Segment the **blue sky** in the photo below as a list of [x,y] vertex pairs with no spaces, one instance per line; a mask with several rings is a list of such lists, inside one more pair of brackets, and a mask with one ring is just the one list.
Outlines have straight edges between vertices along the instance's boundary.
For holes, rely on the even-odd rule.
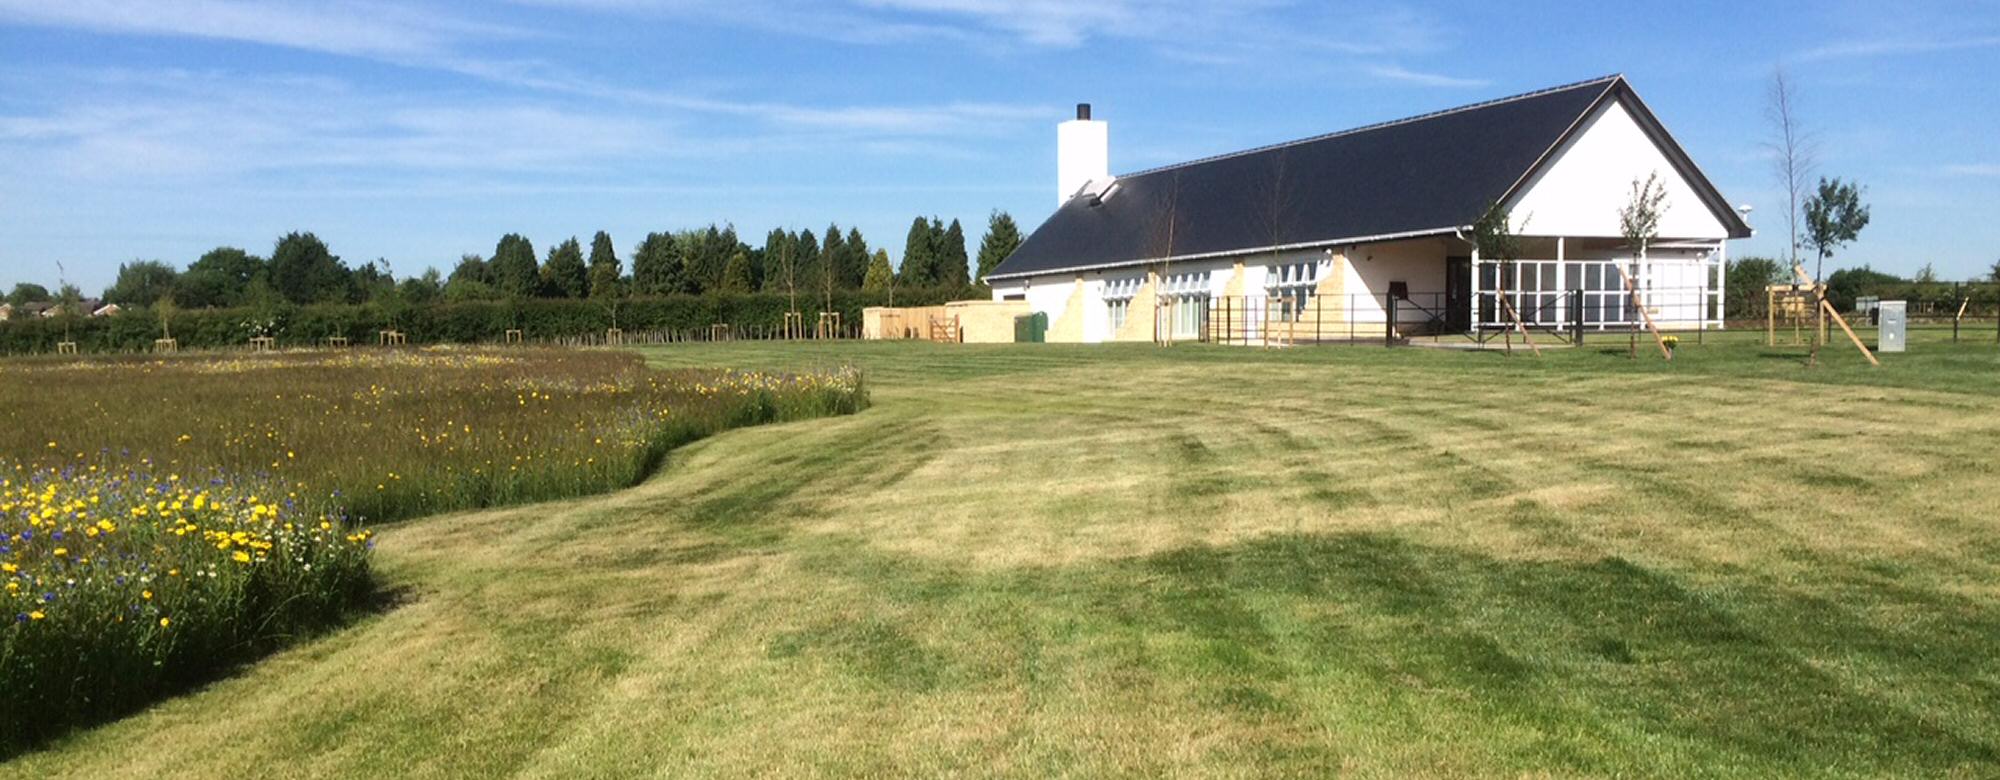
[[2000,257],[2000,92],[2000,7],[1990,2],[1687,2],[1666,13],[1653,3],[1361,3],[1264,0],[554,0],[470,3],[187,0],[0,0],[0,281],[54,282],[58,260],[88,292],[103,288],[122,261],[157,258],[182,265],[217,244],[266,253],[282,231],[312,229],[353,265],[384,257],[400,275],[451,264],[463,252],[489,253],[502,232],[525,232],[538,247],[608,229],[625,255],[646,231],[730,222],[753,237],[773,226],[855,225],[895,255],[915,214],[963,219],[974,242],[995,207],[1034,227],[1054,206],[1054,124],[1085,100],[1111,125],[1113,170],[1133,170],[1623,71],[1731,200],[1755,204],[1760,237],[1734,245],[1734,254],[1779,251],[1781,209],[1765,148],[1764,94],[1774,65],[1784,63],[1800,86],[1804,119],[1817,134],[1823,171],[1865,183],[1875,222],[1840,262],[1907,272],[1931,261],[1946,279],[1978,275]]

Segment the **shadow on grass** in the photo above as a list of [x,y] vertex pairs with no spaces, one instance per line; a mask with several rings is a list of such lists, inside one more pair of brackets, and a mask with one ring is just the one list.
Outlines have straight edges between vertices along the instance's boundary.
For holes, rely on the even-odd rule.
[[[772,658],[823,662],[890,690],[922,692],[950,686],[1023,687],[1026,697],[1138,695],[1165,698],[1172,710],[1226,713],[1250,726],[1278,719],[1293,734],[1319,733],[1337,710],[1372,701],[1372,722],[1410,724],[1507,723],[1488,735],[1409,730],[1395,739],[1462,746],[1468,754],[1559,773],[1680,773],[1656,761],[1687,761],[1681,772],[1728,764],[1782,774],[1821,771],[1945,775],[2000,763],[1992,732],[1961,733],[1943,713],[1993,712],[2000,702],[1988,657],[2000,614],[1931,590],[1875,589],[1855,598],[1833,598],[1754,584],[1696,589],[1675,576],[1616,557],[1577,561],[1505,560],[1368,532],[1328,536],[1284,535],[1223,547],[1198,547],[1103,564],[977,575],[844,544],[811,560],[813,570],[861,585],[873,596],[851,611],[781,632],[768,646]],[[1333,746],[1304,742],[1259,746],[1276,761],[1336,762]],[[1874,618],[1878,615],[1936,614],[1939,621]],[[1524,744],[1504,740],[1523,733],[1538,735]],[[1079,679],[1104,689],[1075,691]]]
[[72,735],[141,712],[147,708],[235,676],[273,654],[337,632],[367,618],[386,614],[414,601],[414,590],[404,585],[386,585],[378,575],[371,576],[365,588],[348,607],[287,633],[262,635],[189,661],[198,662],[158,668],[142,689],[121,691],[115,699],[100,696],[93,700],[64,703],[69,707],[67,714],[59,717],[48,715],[55,708],[15,699],[19,692],[9,692],[4,704],[6,711],[0,718],[7,730],[0,737],[0,763],[49,746]]

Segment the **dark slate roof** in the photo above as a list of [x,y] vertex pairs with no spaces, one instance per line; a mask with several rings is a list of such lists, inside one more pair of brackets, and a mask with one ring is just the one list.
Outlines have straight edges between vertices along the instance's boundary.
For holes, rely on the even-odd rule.
[[[1101,201],[1088,195],[1071,198],[987,278],[1000,278],[1128,264],[1170,256],[1176,259],[1403,235],[1444,232],[1475,222],[1489,204],[1505,199],[1579,124],[1602,99],[1617,92],[1627,96],[1636,119],[1647,128],[1734,233],[1749,231],[1618,75],[1406,119],[1117,177],[1115,188]],[[1167,240],[1170,212],[1174,214],[1170,254]]]

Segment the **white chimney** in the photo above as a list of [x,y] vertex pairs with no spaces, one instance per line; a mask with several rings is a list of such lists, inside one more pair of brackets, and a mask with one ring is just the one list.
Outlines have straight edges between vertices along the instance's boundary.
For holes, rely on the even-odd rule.
[[1091,105],[1078,103],[1076,119],[1060,123],[1058,130],[1058,205],[1065,203],[1086,186],[1094,182],[1108,183],[1110,177],[1108,163],[1108,124],[1091,120]]

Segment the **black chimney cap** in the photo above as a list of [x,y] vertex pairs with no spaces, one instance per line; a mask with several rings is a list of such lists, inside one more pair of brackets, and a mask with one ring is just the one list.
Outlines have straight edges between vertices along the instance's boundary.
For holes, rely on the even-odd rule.
[[1091,104],[1087,103],[1078,103],[1076,109],[1076,119],[1087,121],[1091,119]]

